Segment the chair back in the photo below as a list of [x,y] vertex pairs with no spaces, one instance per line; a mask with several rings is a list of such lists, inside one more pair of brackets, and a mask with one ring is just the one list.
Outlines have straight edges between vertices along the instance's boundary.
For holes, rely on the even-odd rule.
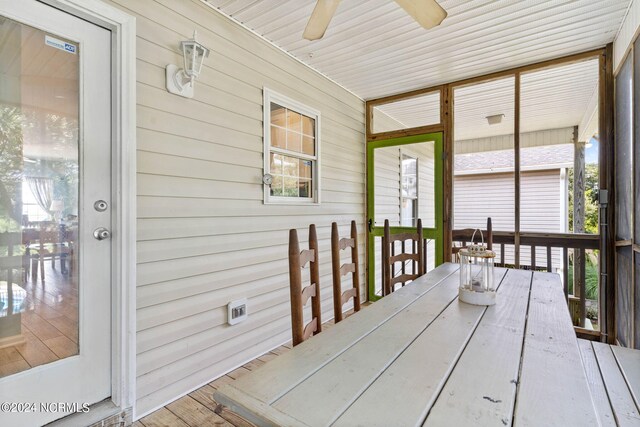
[[[317,238],[315,225],[311,224],[309,228],[309,249],[300,251],[297,230],[291,228],[289,238],[289,266],[292,324],[292,335],[293,347],[299,344],[311,336],[320,333],[322,328],[321,317],[319,273],[318,250]],[[303,310],[310,298],[311,300],[312,320],[304,326]],[[309,286],[302,287],[302,269],[309,263],[310,273],[310,282]]]
[[[419,218],[417,224],[417,232],[411,233],[401,233],[391,234],[390,230],[389,221],[385,219],[384,228],[384,233],[382,241],[382,252],[383,296],[387,295],[394,291],[395,285],[399,283],[403,286],[408,282],[413,280],[425,274],[426,270],[424,256],[423,257],[424,245],[422,222]],[[401,242],[399,251],[395,242]],[[409,264],[411,267],[411,273],[407,272]],[[396,263],[401,263],[399,269]],[[410,246],[411,251],[408,250],[407,246]],[[410,241],[409,245],[406,244]]]
[[[332,259],[333,287],[334,317],[334,322],[337,323],[343,319],[343,307],[352,297],[354,312],[360,311],[359,275],[358,258],[357,228],[355,221],[351,221],[351,229],[349,238],[340,238],[338,230],[338,226],[336,222],[332,223],[331,245]],[[352,273],[352,287],[344,292],[342,290],[342,276],[346,275]],[[340,252],[348,248],[351,248],[351,262],[341,265]]]
[[466,244],[480,242],[483,238],[488,250],[493,250],[493,242],[492,221],[490,217],[487,220],[486,230],[481,230],[482,234],[476,232],[474,237],[474,233],[477,229],[466,229],[452,230],[452,261],[458,262],[458,254],[460,250],[468,245]]
[[7,283],[20,283],[21,275],[14,276],[14,270],[20,270],[24,268],[23,246],[22,239],[22,234],[19,232],[5,232],[0,234],[0,281],[7,281]]

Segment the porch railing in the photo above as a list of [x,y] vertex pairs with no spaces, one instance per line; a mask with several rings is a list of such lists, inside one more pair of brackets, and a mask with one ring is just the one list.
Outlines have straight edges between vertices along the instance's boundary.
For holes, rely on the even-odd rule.
[[[541,271],[556,272],[556,268],[561,270],[565,296],[575,325],[581,328],[585,328],[587,316],[586,301],[586,250],[599,250],[600,235],[586,234],[549,233],[519,232],[520,248],[519,257],[507,255],[512,246],[515,253],[516,234],[512,232],[493,231],[493,249],[498,252],[498,258],[495,265],[514,268]],[[573,294],[569,295],[569,264],[573,264]],[[453,229],[452,236],[452,242],[464,242],[464,236]],[[556,264],[560,254],[560,265]],[[586,335],[590,333],[585,330]]]

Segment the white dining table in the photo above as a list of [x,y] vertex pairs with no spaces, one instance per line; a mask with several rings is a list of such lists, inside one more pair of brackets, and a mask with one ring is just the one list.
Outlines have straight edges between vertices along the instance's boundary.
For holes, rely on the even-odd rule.
[[214,400],[258,425],[283,426],[512,426],[586,426],[599,425],[559,276],[551,273],[496,268],[496,281],[499,285],[496,305],[487,307],[471,305],[458,301],[459,271],[458,264],[446,263],[250,373],[215,391]]

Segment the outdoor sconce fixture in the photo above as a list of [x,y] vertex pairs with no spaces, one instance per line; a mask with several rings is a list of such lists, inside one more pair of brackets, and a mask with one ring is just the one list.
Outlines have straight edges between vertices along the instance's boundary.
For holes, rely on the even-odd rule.
[[486,118],[488,122],[489,126],[490,125],[498,124],[502,122],[502,118],[506,116],[503,114],[497,114],[495,115],[487,116]]
[[[478,229],[473,233],[471,245],[464,248],[459,251],[460,261],[460,274],[459,299],[463,302],[475,305],[494,305],[496,302],[496,292],[494,278],[494,264],[495,252],[488,250],[484,244],[482,231]],[[479,230],[482,238],[482,244],[474,244],[473,239]]]
[[180,42],[183,54],[184,68],[180,68],[173,64],[166,65],[166,87],[169,92],[178,95],[191,99],[194,95],[194,82],[201,72],[204,60],[209,54],[210,50],[196,40],[197,32],[194,30],[192,39]]

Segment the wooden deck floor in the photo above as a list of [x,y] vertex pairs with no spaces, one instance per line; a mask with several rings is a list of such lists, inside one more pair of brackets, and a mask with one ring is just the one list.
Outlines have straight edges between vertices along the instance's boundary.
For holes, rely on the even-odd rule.
[[[215,389],[248,373],[269,361],[288,351],[291,347],[291,341],[257,358],[181,398],[146,416],[134,423],[134,427],[172,427],[229,426],[244,427],[255,426],[250,423],[227,409],[217,404],[212,397]],[[325,330],[333,326],[333,320],[322,324]]]

